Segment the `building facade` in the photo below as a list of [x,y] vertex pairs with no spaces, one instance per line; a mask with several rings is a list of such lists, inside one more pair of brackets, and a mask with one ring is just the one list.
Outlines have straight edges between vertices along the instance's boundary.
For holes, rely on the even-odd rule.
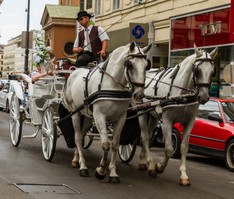
[[[51,46],[51,47],[54,51],[56,58],[71,57],[76,57],[72,50],[74,41],[75,40],[76,30],[76,21],[75,19],[80,8],[76,6],[64,5],[65,1],[61,1],[62,5],[46,5],[43,14],[41,21],[41,24],[45,33],[46,46]],[[67,3],[73,3],[72,5],[76,4],[75,3],[74,4],[72,0]]]
[[[24,73],[25,67],[24,68],[25,62],[25,48],[21,46],[25,46],[22,43],[22,38],[23,38],[22,34],[21,34],[9,40],[5,46],[4,44],[3,57],[3,65],[1,69],[3,78],[8,78],[8,74],[17,73]],[[32,55],[33,49],[31,48],[29,48],[28,63],[29,71],[31,71],[33,66],[32,65]],[[28,45],[30,46],[34,46],[35,39],[34,41],[34,39],[38,31],[36,30],[32,30],[30,33],[31,36],[32,34],[32,39],[29,41],[32,42]]]
[[201,48],[205,49],[209,52],[216,47],[218,46],[219,52],[214,61],[215,66],[217,71],[212,83],[211,92],[212,96],[219,97],[234,97],[234,91],[233,87],[234,79],[234,29],[233,31],[234,22],[233,18],[234,12],[234,8],[229,4],[221,6],[212,8],[205,10],[201,10],[197,12],[192,13],[178,16],[171,18],[171,30],[170,43],[170,56],[171,66],[179,62],[187,56],[193,53],[193,45],[195,44]]
[[[226,69],[234,62],[234,39],[230,39],[234,34],[234,13],[230,11],[234,9],[233,0],[143,0],[82,0],[80,3],[80,8],[96,14],[96,24],[103,26],[110,36],[109,51],[111,51],[119,46],[124,45],[134,40],[139,44],[143,43],[147,46],[150,42],[154,44],[149,56],[152,62],[153,67],[163,67],[172,66],[178,63],[187,56],[194,53],[193,46],[195,44],[200,48],[210,51],[215,47],[219,47],[219,53],[215,60],[215,65],[217,73],[213,80],[212,84],[215,89],[212,95],[219,97],[234,97],[234,88],[230,85],[234,85],[234,82],[226,81],[226,71],[231,71]],[[142,41],[139,35],[143,35],[147,37],[148,42]],[[234,72],[233,77],[234,80]]]
[[0,45],[0,78],[1,78],[3,74],[2,75],[3,67],[3,61],[4,49],[4,45]]

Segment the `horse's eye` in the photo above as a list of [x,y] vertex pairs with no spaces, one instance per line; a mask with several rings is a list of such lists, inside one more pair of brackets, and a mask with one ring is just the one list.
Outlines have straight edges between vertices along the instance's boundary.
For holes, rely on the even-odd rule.
[[128,59],[127,66],[128,68],[132,68],[133,66],[131,61],[129,60]]

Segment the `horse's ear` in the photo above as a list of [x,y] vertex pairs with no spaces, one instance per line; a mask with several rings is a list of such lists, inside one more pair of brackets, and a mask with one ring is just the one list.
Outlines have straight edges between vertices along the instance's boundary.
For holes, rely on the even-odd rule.
[[152,46],[152,42],[151,44],[146,47],[145,47],[142,49],[145,55],[151,48]]
[[136,45],[134,41],[132,41],[130,45],[130,52],[134,51]]
[[197,47],[195,43],[194,42],[194,48],[196,55],[197,53],[197,57],[203,56],[202,55],[202,54]]
[[210,54],[210,55],[212,59],[216,56],[218,52],[218,48],[216,47]]

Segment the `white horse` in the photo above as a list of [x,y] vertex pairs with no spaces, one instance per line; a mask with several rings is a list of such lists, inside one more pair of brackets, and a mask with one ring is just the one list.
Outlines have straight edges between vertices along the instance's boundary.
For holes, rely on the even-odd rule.
[[[180,148],[181,156],[180,172],[181,174],[179,183],[186,186],[190,185],[189,178],[186,173],[186,157],[188,150],[188,145],[190,133],[193,127],[197,110],[198,110],[199,103],[205,104],[209,99],[209,89],[212,77],[215,72],[215,68],[213,64],[213,59],[217,52],[217,48],[213,50],[210,54],[205,51],[199,51],[195,45],[195,54],[187,57],[178,65],[172,68],[155,72],[149,71],[146,76],[146,84],[145,95],[165,98],[165,100],[161,105],[161,110],[159,107],[147,114],[139,116],[139,123],[141,128],[142,150],[140,154],[139,170],[146,170],[148,165],[148,171],[149,175],[156,176],[157,173],[162,173],[166,167],[169,159],[173,156],[172,133],[172,128],[175,123],[181,123],[184,127],[182,143]],[[158,122],[160,118],[162,121],[162,129],[165,140],[165,155],[164,159],[155,165],[149,150],[149,137]]]
[[[68,79],[63,98],[64,106],[71,112],[77,112],[71,116],[75,132],[75,142],[77,147],[71,164],[79,164],[80,168],[80,176],[84,177],[89,176],[83,153],[82,143],[83,137],[91,126],[94,118],[95,123],[100,135],[101,143],[104,154],[100,162],[100,166],[96,168],[96,178],[101,180],[105,178],[107,167],[107,159],[110,148],[112,149],[111,157],[109,167],[110,172],[109,177],[109,183],[119,183],[120,181],[116,171],[116,157],[118,149],[120,136],[126,117],[128,107],[133,97],[136,101],[140,101],[142,99],[144,92],[146,70],[148,70],[150,66],[150,62],[146,59],[146,54],[152,46],[150,45],[142,49],[136,46],[134,41],[130,45],[119,47],[110,54],[108,62],[105,62],[99,65],[92,70],[84,69],[81,68],[74,71]],[[111,142],[107,134],[106,124],[109,120],[113,125],[113,137]]]

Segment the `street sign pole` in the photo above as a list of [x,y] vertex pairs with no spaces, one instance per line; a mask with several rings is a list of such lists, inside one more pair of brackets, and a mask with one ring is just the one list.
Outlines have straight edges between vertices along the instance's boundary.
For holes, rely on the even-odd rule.
[[24,69],[24,73],[28,75],[29,74],[28,65],[29,49],[29,30],[30,14],[30,0],[28,0],[27,15],[27,20],[26,35],[26,40],[25,55]]

